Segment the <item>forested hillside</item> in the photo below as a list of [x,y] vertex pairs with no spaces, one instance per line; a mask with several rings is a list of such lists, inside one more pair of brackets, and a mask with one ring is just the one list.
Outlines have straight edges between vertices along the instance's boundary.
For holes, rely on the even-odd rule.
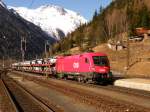
[[79,49],[82,51],[90,50],[89,49],[101,43],[105,43],[109,40],[118,39],[126,38],[130,36],[134,35],[134,29],[138,27],[143,27],[150,28],[150,1],[148,0],[116,0],[112,2],[111,1],[110,5],[105,8],[101,7],[100,8],[99,10],[94,12],[93,19],[87,24],[81,25],[80,27],[70,34],[68,34],[67,38],[62,39],[61,41],[53,45],[53,51],[54,53],[63,52],[69,50],[69,49],[77,46],[81,48]]

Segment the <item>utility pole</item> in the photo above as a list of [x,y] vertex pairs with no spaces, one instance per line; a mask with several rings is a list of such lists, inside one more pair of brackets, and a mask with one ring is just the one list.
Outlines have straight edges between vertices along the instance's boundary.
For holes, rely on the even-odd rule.
[[49,43],[47,39],[45,42],[45,56],[47,59],[47,53],[49,50]]
[[130,62],[129,64],[130,58],[130,48],[129,37],[127,37],[127,66],[126,64],[127,68],[128,71],[129,68],[129,66]]
[[[22,60],[23,64],[24,62],[25,55],[26,47],[26,38],[25,37],[21,37],[21,48]],[[22,75],[24,71],[24,68],[22,68]],[[22,80],[24,80],[24,76],[23,74]]]
[[[46,41],[45,42],[45,55],[47,62],[48,60],[48,56],[49,48],[49,44],[48,40]],[[47,74],[48,70],[47,64],[49,63],[46,63],[46,78],[48,78],[48,72]]]
[[5,57],[3,55],[3,70],[5,66]]
[[127,43],[126,47],[127,45],[126,56],[126,64],[125,71],[125,75],[127,75],[127,72],[130,66],[130,46],[129,37],[127,33],[127,40],[126,45]]
[[12,60],[13,59],[9,58],[9,67],[12,68]]
[[[125,25],[124,26],[126,30],[125,30],[127,33],[127,46],[126,59],[126,75],[128,70],[129,70],[130,66],[130,53],[131,55],[130,46],[130,40],[129,39],[131,35],[131,30],[129,29],[130,23],[131,25],[130,20],[130,15],[129,17],[126,13],[125,21],[126,19]],[[132,6],[132,4],[130,1],[129,4],[127,7],[127,12],[129,11]]]
[[[3,57],[3,64],[2,64],[2,68],[4,69],[5,68],[5,53]],[[3,38],[6,39],[6,36],[4,35],[4,33],[2,33]],[[7,49],[6,49],[7,50]],[[7,51],[6,51],[7,52]]]

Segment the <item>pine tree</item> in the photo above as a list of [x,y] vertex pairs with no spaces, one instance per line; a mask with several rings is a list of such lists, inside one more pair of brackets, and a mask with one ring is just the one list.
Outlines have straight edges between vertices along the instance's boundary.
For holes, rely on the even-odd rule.
[[145,5],[141,11],[140,10],[141,22],[140,20],[141,24],[141,27],[149,27],[149,23],[150,19],[148,10],[146,6]]
[[95,20],[96,19],[98,15],[97,11],[96,9],[93,16],[93,20]]

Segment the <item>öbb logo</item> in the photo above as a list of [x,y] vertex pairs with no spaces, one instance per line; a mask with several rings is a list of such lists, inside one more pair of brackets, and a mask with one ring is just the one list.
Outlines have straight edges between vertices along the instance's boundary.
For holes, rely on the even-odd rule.
[[79,63],[77,62],[78,63],[73,63],[73,68],[79,68]]

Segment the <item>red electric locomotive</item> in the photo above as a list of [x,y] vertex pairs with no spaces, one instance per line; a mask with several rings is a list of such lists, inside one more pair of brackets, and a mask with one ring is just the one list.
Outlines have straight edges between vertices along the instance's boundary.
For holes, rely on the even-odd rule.
[[110,71],[110,66],[109,61],[106,54],[102,53],[85,53],[78,55],[66,56],[62,57],[58,57],[56,63],[56,70],[57,76],[60,76],[66,78],[74,78],[78,80],[79,81],[87,81],[89,80],[101,82],[99,81],[107,81],[112,79],[112,73]]

